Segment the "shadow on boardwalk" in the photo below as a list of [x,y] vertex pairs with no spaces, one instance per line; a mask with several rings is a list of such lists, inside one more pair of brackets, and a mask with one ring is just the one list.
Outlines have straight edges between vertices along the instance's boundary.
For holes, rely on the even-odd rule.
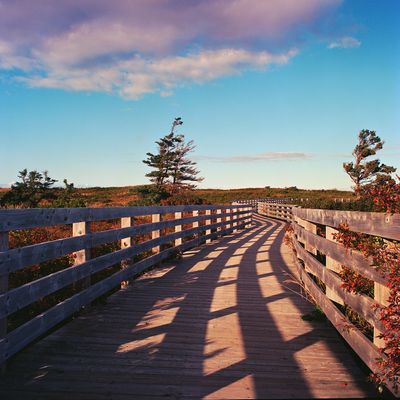
[[81,399],[183,398],[328,398],[371,397],[371,387],[365,383],[366,379],[335,332],[327,322],[306,322],[300,316],[310,312],[314,307],[298,293],[298,285],[293,282],[289,252],[282,244],[284,224],[257,216],[253,228],[243,233],[234,234],[185,254],[182,260],[172,265],[152,271],[133,283],[126,289],[112,296],[106,305],[94,308],[87,313],[14,358],[10,363],[0,388],[1,398],[24,399],[68,398]]

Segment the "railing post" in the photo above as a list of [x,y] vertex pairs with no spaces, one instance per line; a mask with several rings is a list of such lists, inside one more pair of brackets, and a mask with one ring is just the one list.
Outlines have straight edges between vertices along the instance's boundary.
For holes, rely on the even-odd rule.
[[[388,300],[390,292],[388,287],[383,285],[376,282],[374,282],[374,300],[379,304],[386,307],[388,304]],[[373,342],[377,347],[382,348],[386,345],[383,339],[378,336],[383,333],[382,332],[374,326],[374,337]]]
[[[217,217],[216,219],[216,223],[220,223],[222,222],[222,218],[221,217]],[[221,209],[217,209],[216,212],[217,215],[222,213],[222,210]],[[220,225],[218,228],[217,226],[217,231],[221,231],[222,227]]]
[[[194,221],[192,224],[192,228],[198,228],[199,226],[199,221]],[[198,217],[199,215],[199,210],[193,210],[192,215],[194,217]],[[200,235],[196,234],[193,236],[197,237]]]
[[[209,226],[211,223],[211,219],[206,219],[205,222],[206,226]],[[209,209],[208,208],[205,212],[206,215],[211,215],[211,210]],[[207,235],[211,234],[211,229],[207,229],[205,232],[206,236]],[[211,241],[211,239],[206,239],[206,243],[210,243]]]
[[[293,223],[297,223],[298,225],[302,227],[306,230],[311,232],[314,233],[313,230],[314,230],[316,234],[316,225],[313,224],[297,216],[293,216]],[[299,243],[303,243],[305,249],[315,255],[317,254],[317,250],[309,245],[309,244],[305,243],[299,239],[297,239]],[[309,268],[308,268],[307,264],[304,263],[304,268],[306,272],[310,272]]]
[[[3,271],[0,276],[0,294],[6,293],[8,290],[8,285],[9,275],[7,271]],[[8,232],[0,232],[0,252],[6,252],[9,248],[9,236]],[[0,320],[0,340],[4,339],[7,334],[7,318],[6,316]],[[1,352],[0,355],[0,373],[5,371],[6,347],[0,347]]]
[[[90,233],[90,223],[85,221],[73,223],[72,229],[72,233],[74,237],[79,236],[83,236]],[[91,253],[90,248],[85,248],[74,253],[74,266],[79,265],[87,261],[91,258]],[[79,289],[85,289],[91,285],[91,277],[89,276],[80,281],[76,282],[74,286]]]
[[251,207],[249,208],[248,209],[248,213],[245,215],[249,218],[247,218],[245,228],[250,228],[252,223],[253,208]]
[[234,214],[233,217],[232,215],[232,219],[233,221],[232,226],[234,229],[233,231],[234,233],[237,232],[237,228],[236,228],[238,224],[237,219],[238,219],[238,215],[235,215],[235,213],[236,213],[238,209],[237,208],[233,208],[232,210]]
[[[152,214],[152,223],[156,223],[161,222],[161,214]],[[152,239],[156,239],[160,237],[161,233],[161,231],[159,230],[153,230],[152,233]],[[153,253],[156,254],[160,253],[160,245],[153,247],[152,250]]]
[[[229,222],[225,225],[225,229],[229,229],[231,226],[230,222],[232,217],[230,216],[232,215],[228,215],[225,217],[225,221],[227,222]],[[229,214],[227,213],[231,214],[232,212],[232,208],[228,208],[230,209],[226,209],[226,213]]]
[[[134,218],[132,217],[123,217],[120,222],[121,228],[125,228],[134,226]],[[121,249],[125,249],[132,246],[134,243],[134,238],[132,237],[127,237],[122,239],[120,243],[120,247]],[[124,260],[126,261],[121,262],[121,267],[122,269],[126,268],[129,264],[129,260]],[[121,281],[121,289],[125,288],[128,285],[129,281]]]
[[[182,218],[182,212],[175,212],[175,220],[183,219]],[[182,244],[182,238],[179,238],[175,239],[175,246],[178,246]],[[175,225],[175,232],[181,232],[182,230],[182,225]]]
[[[299,220],[299,225],[301,225],[305,230],[314,234],[317,234],[317,225],[314,224],[306,220],[300,219]],[[317,255],[317,249],[307,243],[305,243],[305,249],[311,253],[315,255]]]
[[[341,264],[339,263],[335,260],[327,255],[326,256],[326,268],[335,272],[338,273],[341,271]],[[331,300],[339,304],[344,305],[344,302],[341,297],[337,295],[334,291],[327,286],[326,287],[326,296]],[[338,232],[338,230],[326,225],[326,239],[331,241],[335,241],[334,237],[333,235]]]

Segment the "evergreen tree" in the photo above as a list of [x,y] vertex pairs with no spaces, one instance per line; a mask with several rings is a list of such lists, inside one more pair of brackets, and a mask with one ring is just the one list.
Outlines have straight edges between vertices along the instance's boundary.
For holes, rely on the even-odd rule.
[[370,156],[376,155],[377,151],[382,150],[384,142],[377,136],[375,131],[365,130],[360,130],[358,137],[358,143],[352,153],[355,159],[355,162],[344,163],[343,166],[346,172],[355,184],[354,189],[359,196],[363,190],[363,189],[375,182],[392,179],[391,174],[396,171],[396,168],[380,163],[379,159],[367,160]]
[[174,131],[175,127],[183,124],[181,118],[175,118],[170,133],[159,140],[156,143],[158,147],[158,154],[149,153],[151,152],[146,153],[147,157],[143,162],[154,170],[146,174],[150,181],[158,187],[162,187],[166,182],[170,175],[172,168],[176,146],[183,141],[182,135],[176,136]]
[[184,142],[184,138],[182,134],[182,139],[180,143],[178,143],[175,149],[173,158],[171,174],[171,181],[172,185],[175,189],[188,188],[194,188],[196,187],[195,183],[203,180],[203,178],[196,176],[200,173],[196,168],[196,163],[188,158],[188,154],[194,150],[195,146],[192,140],[187,143]]
[[49,200],[54,198],[54,194],[51,190],[52,186],[58,181],[49,177],[47,170],[42,173],[35,170],[29,172],[25,169],[20,171],[18,177],[21,180],[11,186],[11,190],[4,195],[1,199],[1,205],[9,205],[23,207],[37,207],[41,201],[45,199]]
[[166,182],[170,174],[172,166],[174,154],[174,150],[178,142],[181,140],[180,137],[175,136],[174,133],[170,133],[155,143],[158,145],[158,154],[147,153],[147,159],[142,161],[154,170],[146,174],[146,177],[149,177],[151,182],[159,186],[163,186]]
[[175,118],[170,133],[157,141],[158,150],[158,154],[147,153],[147,157],[143,162],[154,170],[145,175],[151,179],[149,180],[159,188],[168,188],[171,192],[175,193],[182,188],[195,188],[195,183],[203,179],[197,176],[199,172],[196,168],[196,163],[187,156],[195,149],[193,141],[185,142],[184,135],[176,135],[174,131],[175,127],[183,123],[181,118]]

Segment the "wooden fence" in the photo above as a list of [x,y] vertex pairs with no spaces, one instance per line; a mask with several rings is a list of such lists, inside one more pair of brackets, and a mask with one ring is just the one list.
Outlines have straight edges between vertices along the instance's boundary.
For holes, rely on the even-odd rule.
[[284,204],[272,202],[266,202],[262,201],[257,203],[257,211],[259,214],[288,221],[292,221],[292,215],[293,217],[292,210],[300,206],[291,204]]
[[232,205],[250,205],[255,209],[257,208],[258,204],[258,203],[262,202],[271,203],[279,203],[284,204],[288,203],[292,201],[296,201],[296,199],[290,198],[280,198],[276,197],[276,198],[271,197],[271,198],[254,199],[246,200],[237,200],[232,202]]
[[[256,211],[258,203],[266,203],[271,204],[276,203],[289,205],[294,204],[300,204],[308,202],[313,199],[305,198],[294,198],[272,197],[264,198],[245,200],[237,200],[230,203],[233,205],[249,205],[253,206]],[[354,201],[354,198],[331,198],[330,200],[341,203]]]
[[[27,345],[93,301],[146,269],[175,254],[250,225],[252,209],[248,206],[212,206],[133,207],[115,208],[48,209],[0,210],[0,364]],[[73,265],[16,287],[8,289],[9,274],[66,255],[72,255],[74,260]],[[71,231],[71,237],[10,249],[9,244],[10,232],[56,226],[63,226]],[[15,329],[7,332],[7,317],[60,290],[70,286],[80,289],[50,308],[33,317]],[[91,232],[91,222],[118,220],[120,228]],[[92,259],[90,249],[108,243],[117,243],[118,249]],[[91,276],[113,266],[118,268],[102,279],[91,283]],[[134,237],[147,234],[148,238],[139,243]],[[140,217],[143,221],[143,216],[153,222],[136,223]]]
[[[378,350],[384,346],[383,340],[378,337],[383,329],[378,312],[374,306],[375,302],[382,306],[387,305],[389,291],[384,278],[362,254],[354,250],[349,250],[335,241],[333,235],[341,223],[346,223],[351,231],[381,237],[388,241],[400,241],[400,214],[389,215],[382,213],[321,210],[293,208],[293,225],[292,242],[298,260],[297,264],[299,277],[305,288],[311,295],[341,335],[370,369],[374,372],[378,372],[377,359],[386,357]],[[339,273],[343,265],[373,282],[374,287],[373,296],[351,293],[342,288],[342,283]],[[345,306],[373,327],[373,339],[371,340],[345,317],[341,306]]]

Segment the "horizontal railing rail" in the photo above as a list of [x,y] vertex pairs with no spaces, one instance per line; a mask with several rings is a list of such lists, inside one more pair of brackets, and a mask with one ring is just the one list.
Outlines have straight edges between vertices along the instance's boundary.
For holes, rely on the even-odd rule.
[[[250,226],[251,222],[252,208],[248,206],[199,205],[189,206],[61,209],[38,209],[0,210],[0,363],[5,361],[14,354],[99,297],[113,290],[136,275],[175,254],[189,249],[216,238]],[[64,230],[70,230],[72,236],[32,244],[25,246],[10,248],[10,237],[16,233],[55,228],[63,225]],[[66,256],[71,256],[72,261],[70,265],[43,276],[35,278],[36,274],[32,272],[32,279],[20,285],[9,287],[9,277],[24,270]],[[70,293],[60,301],[12,329],[7,329],[7,319],[49,296],[72,287]],[[114,224],[111,229],[91,232],[91,223],[107,221]],[[113,248],[104,254],[91,257],[91,250],[106,244],[114,244]],[[98,277],[98,273],[104,273],[111,267],[116,268],[104,276]],[[97,276],[95,282],[91,281],[92,276]]]
[[[268,197],[264,198],[241,200],[236,200],[231,203],[233,205],[251,205],[255,208],[259,202],[275,203],[288,204],[299,204],[306,203],[313,200],[309,198],[295,197],[297,198],[289,197]],[[354,201],[354,198],[349,197],[347,198],[328,198],[332,201],[338,203],[343,203],[350,202]]]
[[256,209],[259,202],[278,203],[285,204],[293,201],[296,199],[290,198],[285,198],[271,197],[269,198],[252,199],[248,200],[237,200],[232,202],[232,205],[250,205]]
[[293,215],[292,210],[300,206],[293,204],[267,202],[262,201],[257,203],[257,212],[262,215],[287,221],[291,221]]
[[[378,360],[385,357],[381,350],[384,346],[384,342],[380,335],[383,330],[376,304],[385,307],[387,303],[389,292],[385,278],[376,270],[371,260],[367,259],[358,251],[345,248],[343,244],[337,242],[334,235],[344,223],[351,231],[380,237],[386,240],[400,240],[400,214],[391,215],[382,213],[321,210],[293,208],[293,215],[292,230],[290,237],[296,257],[298,274],[301,282],[338,331],[373,373],[379,372]],[[359,294],[347,291],[342,286],[342,280],[339,274],[344,266],[348,268],[373,282],[373,295]],[[344,306],[367,323],[373,328],[373,338],[368,338],[363,331],[347,318],[344,311]],[[393,387],[388,383],[389,389],[393,391]]]

